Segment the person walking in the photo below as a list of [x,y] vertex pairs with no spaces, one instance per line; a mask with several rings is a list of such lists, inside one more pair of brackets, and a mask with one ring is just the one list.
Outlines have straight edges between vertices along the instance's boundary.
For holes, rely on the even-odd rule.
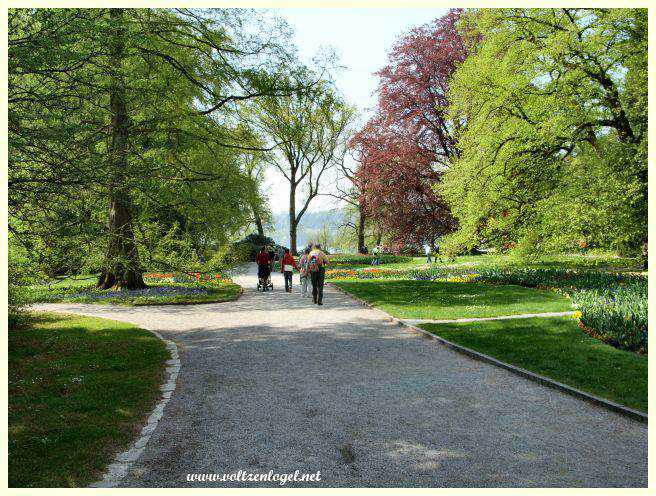
[[289,249],[285,249],[282,257],[280,263],[281,267],[281,271],[284,276],[285,286],[285,290],[291,293],[292,289],[292,282],[293,270],[295,267],[298,271],[299,268],[296,262]]
[[301,287],[301,296],[305,297],[309,296],[308,287],[309,278],[308,269],[308,264],[309,260],[308,256],[311,250],[310,247],[306,247],[304,250],[299,262],[300,281]]
[[328,258],[322,250],[320,244],[315,244],[313,248],[308,255],[308,270],[311,276],[312,288],[313,302],[318,305],[323,305],[323,289],[325,278],[325,269],[328,262]]
[[258,267],[258,271],[259,285],[265,289],[269,284],[269,278],[271,271],[271,266],[272,266],[269,255],[266,251],[266,247],[262,246],[259,252],[256,257],[256,263]]
[[440,249],[440,241],[439,239],[435,241],[435,247],[433,259],[436,263],[439,260],[440,263],[443,263],[441,256]]
[[380,257],[379,259],[381,249],[380,245],[376,245],[372,251],[373,256],[372,265],[380,265]]
[[424,249],[426,257],[426,262],[427,264],[431,264],[432,263],[431,256],[431,248],[429,244],[427,242],[424,246]]

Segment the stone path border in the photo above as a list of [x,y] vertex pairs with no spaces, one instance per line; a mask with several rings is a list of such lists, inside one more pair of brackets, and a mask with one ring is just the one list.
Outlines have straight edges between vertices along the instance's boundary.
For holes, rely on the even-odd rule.
[[[176,383],[180,368],[180,363],[177,345],[173,341],[165,339],[161,334],[144,326],[137,326],[148,331],[164,342],[170,354],[171,358],[165,362],[167,366],[166,369],[167,381],[160,386],[161,396],[155,407],[148,418],[146,424],[142,429],[139,438],[125,451],[116,455],[114,462],[108,465],[101,481],[90,484],[88,488],[108,488],[115,487],[127,474],[132,464],[142,453],[163,414],[164,409],[176,387]],[[76,312],[76,315],[83,315],[96,318],[102,318],[89,313]],[[58,310],[47,310],[52,313]]]
[[[452,342],[418,327],[408,320],[397,318],[360,298],[353,295],[334,284],[327,283],[332,287],[362,304],[382,314],[390,321],[407,328],[467,356],[499,367],[542,385],[561,391],[565,393],[603,407],[644,423],[648,423],[648,415],[642,412],[580,390],[559,382],[547,377],[507,363],[490,356]],[[451,320],[445,322],[459,322]]]
[[161,396],[158,402],[148,418],[146,424],[141,431],[140,437],[133,443],[129,449],[116,455],[114,462],[108,466],[102,480],[89,485],[90,488],[108,488],[115,487],[128,473],[131,466],[142,454],[150,438],[163,414],[164,409],[169,401],[176,387],[176,383],[180,368],[180,363],[177,346],[173,341],[166,339],[156,331],[140,326],[142,328],[149,331],[165,343],[171,357],[166,363],[167,382],[160,386]]
[[402,319],[408,323],[413,324],[432,323],[436,324],[457,323],[477,322],[482,321],[506,320],[515,319],[521,319],[537,317],[563,317],[573,315],[575,311],[566,311],[562,312],[549,312],[524,314],[510,315],[491,317],[468,318],[450,319],[434,320],[436,319]]

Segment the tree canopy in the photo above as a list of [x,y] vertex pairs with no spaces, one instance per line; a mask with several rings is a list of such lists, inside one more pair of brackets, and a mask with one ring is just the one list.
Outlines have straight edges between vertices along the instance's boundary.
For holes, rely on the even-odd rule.
[[248,223],[258,190],[243,165],[243,153],[252,152],[251,141],[236,117],[237,104],[252,99],[285,95],[298,90],[284,83],[295,70],[294,54],[284,45],[285,26],[247,11],[228,9],[195,10],[125,9],[11,9],[9,15],[9,227],[13,243],[20,243],[48,272],[70,271],[86,264],[102,270],[101,285],[139,287],[142,257],[157,265],[202,263],[209,246],[219,246]]
[[356,135],[351,143],[361,164],[358,173],[362,187],[362,204],[368,216],[384,228],[391,243],[400,248],[404,245],[435,244],[437,238],[453,229],[454,223],[447,204],[433,185],[440,180],[445,169],[459,153],[455,143],[459,123],[451,119],[448,110],[447,94],[450,77],[467,55],[467,47],[457,27],[460,11],[455,10],[429,24],[414,29],[399,39],[390,51],[388,64],[379,71],[378,100],[374,115]]
[[598,246],[636,253],[647,236],[647,11],[642,9],[486,9],[468,12],[460,28],[476,34],[472,53],[456,71],[450,83],[449,101],[452,119],[465,123],[458,137],[459,156],[450,164],[439,190],[446,197],[460,228],[449,240],[453,247],[473,246],[479,243],[506,248],[515,246],[523,252],[550,251],[577,246]]

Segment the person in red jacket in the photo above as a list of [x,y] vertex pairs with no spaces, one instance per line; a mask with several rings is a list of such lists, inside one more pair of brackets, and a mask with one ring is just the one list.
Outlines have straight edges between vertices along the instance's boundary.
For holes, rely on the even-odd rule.
[[258,266],[258,277],[260,280],[260,282],[263,286],[268,284],[268,280],[271,272],[271,263],[269,255],[266,251],[266,247],[262,246],[261,250],[257,255],[255,260]]
[[299,268],[294,258],[291,254],[289,249],[286,248],[283,257],[281,261],[281,271],[284,275],[285,285],[285,289],[288,293],[292,291],[292,280],[293,270],[295,267],[298,271]]

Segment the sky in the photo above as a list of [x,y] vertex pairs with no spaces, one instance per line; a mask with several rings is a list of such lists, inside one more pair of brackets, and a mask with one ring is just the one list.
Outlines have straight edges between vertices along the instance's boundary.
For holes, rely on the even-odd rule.
[[[295,32],[295,42],[302,60],[308,64],[321,47],[333,47],[340,56],[340,63],[347,67],[339,73],[337,85],[349,102],[357,106],[362,121],[366,120],[367,110],[374,107],[377,77],[373,74],[387,63],[387,53],[397,38],[413,27],[424,24],[445,14],[447,9],[424,8],[406,9],[395,8],[365,9],[306,9],[277,9],[276,13],[286,19]],[[271,210],[275,213],[288,211],[289,193],[288,185],[279,173],[270,170],[267,174],[264,191],[268,196]],[[314,211],[325,210],[335,207],[335,200],[325,197],[316,197],[309,210]]]

